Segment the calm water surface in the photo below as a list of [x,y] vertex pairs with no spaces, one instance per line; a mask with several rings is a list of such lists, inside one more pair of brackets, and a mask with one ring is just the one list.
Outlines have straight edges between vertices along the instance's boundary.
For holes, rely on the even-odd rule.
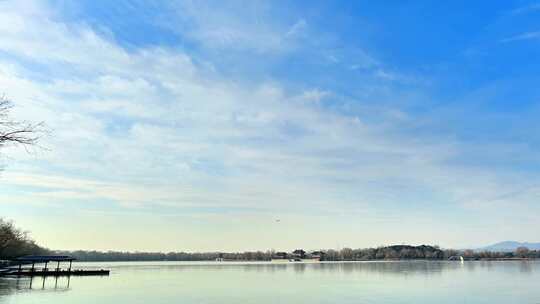
[[78,266],[94,268],[105,267],[111,269],[110,277],[73,277],[69,278],[0,279],[0,303],[153,303],[311,303],[506,303],[527,303],[540,304],[540,262],[434,262],[415,261],[411,262],[367,262],[345,263],[295,264],[280,265],[265,263],[184,263],[180,262],[130,263],[85,263]]

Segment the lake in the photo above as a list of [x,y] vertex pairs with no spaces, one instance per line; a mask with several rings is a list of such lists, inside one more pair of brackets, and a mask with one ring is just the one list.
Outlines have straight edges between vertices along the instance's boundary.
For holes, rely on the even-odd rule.
[[443,303],[527,303],[540,304],[540,261],[468,262],[430,262],[426,261],[392,262],[377,262],[326,263],[308,264],[235,263],[223,262],[192,263],[184,262],[127,262],[105,263],[77,263],[78,268],[109,268],[112,274],[107,277],[36,278],[0,279],[0,303],[142,303],[281,303]]

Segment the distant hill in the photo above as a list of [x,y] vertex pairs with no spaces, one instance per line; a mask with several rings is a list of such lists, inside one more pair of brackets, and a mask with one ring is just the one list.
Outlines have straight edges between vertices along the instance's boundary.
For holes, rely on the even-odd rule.
[[479,250],[498,251],[515,251],[516,248],[521,247],[527,247],[528,249],[535,250],[540,250],[540,243],[519,242],[513,241],[505,241],[494,244],[485,247],[479,248]]

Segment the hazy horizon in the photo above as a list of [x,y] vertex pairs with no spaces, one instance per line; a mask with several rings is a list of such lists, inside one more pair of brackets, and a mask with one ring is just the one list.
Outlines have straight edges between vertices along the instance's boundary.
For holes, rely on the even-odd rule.
[[66,250],[203,251],[286,250],[297,248],[359,248],[393,244],[436,245],[446,248],[476,248],[507,240],[536,242],[540,211],[540,132],[540,90],[538,73],[540,62],[540,5],[527,1],[508,1],[486,4],[425,2],[384,4],[367,1],[304,1],[292,2],[270,1],[227,2],[69,1],[0,1],[0,91],[14,103],[13,119],[45,122],[52,133],[28,153],[22,147],[2,147],[0,180],[0,216],[14,221],[44,247]]
[[[424,243],[416,243],[412,244],[400,243],[393,243],[364,246],[356,246],[352,245],[348,246],[330,247],[305,247],[299,246],[275,248],[254,248],[248,247],[232,249],[219,249],[197,250],[175,249],[177,250],[152,250],[151,248],[139,249],[124,249],[118,248],[114,249],[100,248],[102,249],[90,248],[72,248],[68,249],[60,248],[46,248],[48,249],[60,251],[79,251],[120,252],[163,253],[175,252],[198,253],[222,252],[224,253],[247,252],[258,252],[256,251],[265,252],[271,251],[278,252],[291,252],[297,249],[302,249],[309,253],[309,252],[321,250],[340,250],[345,248],[356,249],[363,249],[383,247],[399,245],[422,246],[422,245],[433,246],[437,246],[444,250],[444,249],[455,250],[481,250],[487,247],[501,243],[510,242],[515,242],[513,241],[500,241],[500,242],[489,244],[482,244],[477,246],[463,247],[461,248],[441,246],[436,244]],[[530,244],[540,244],[540,242],[528,242],[524,241],[522,242],[516,241],[517,243]],[[497,249],[492,249],[488,251],[497,251]],[[532,250],[537,250],[533,248],[528,248]],[[513,248],[504,248],[506,250]]]

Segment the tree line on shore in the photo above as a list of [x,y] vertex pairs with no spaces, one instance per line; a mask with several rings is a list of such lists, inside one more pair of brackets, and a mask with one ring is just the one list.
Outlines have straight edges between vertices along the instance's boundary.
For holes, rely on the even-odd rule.
[[49,251],[37,245],[28,235],[28,233],[16,227],[12,221],[8,221],[0,218],[0,260],[4,260],[32,254],[45,254]]
[[[457,257],[461,256],[465,259],[470,260],[497,259],[536,258],[540,258],[540,251],[536,250],[529,250],[525,248],[519,248],[514,252],[498,252],[465,250],[441,249],[436,246],[420,245],[422,246],[398,245],[384,246],[376,248],[354,249],[351,248],[319,250],[323,253],[321,260],[326,261],[351,261],[374,260],[415,260],[419,259],[428,260],[447,260],[453,257]],[[213,261],[219,258],[228,261],[268,261],[275,257],[275,253],[272,249],[267,251],[225,252],[203,252],[199,253],[181,252],[171,252],[167,253],[157,252],[132,252],[110,251],[105,252],[95,251],[57,251],[56,254],[70,255],[82,261]]]
[[[164,253],[160,252],[130,252],[110,251],[106,252],[94,251],[57,251],[56,254],[70,255],[82,261],[213,261],[219,258],[228,261],[268,261],[276,257],[276,253],[273,249],[266,251],[226,252],[205,252],[201,253],[175,252]],[[362,249],[358,249],[344,248],[340,250],[330,249],[317,251],[322,251],[321,260],[334,261],[371,260],[398,259],[421,259],[440,260],[446,257],[445,251],[433,246],[428,246],[424,245],[420,246],[397,245],[376,248]]]
[[[269,261],[277,254],[272,250],[264,251],[228,252],[171,252],[167,253],[157,252],[87,251],[80,250],[74,251],[60,251],[50,250],[39,246],[29,237],[27,233],[16,227],[12,222],[0,218],[0,260],[7,260],[26,255],[40,255],[44,254],[57,255],[69,255],[81,261],[213,261],[219,258],[230,261]],[[411,260],[415,259],[438,260],[444,260],[461,256],[467,260],[494,259],[540,258],[540,250],[532,250],[522,247],[513,252],[500,252],[465,250],[441,249],[437,246],[423,245],[419,246],[403,245],[394,245],[375,248],[356,249],[346,248],[338,250],[333,249],[321,250],[321,260],[332,261],[377,260]]]

